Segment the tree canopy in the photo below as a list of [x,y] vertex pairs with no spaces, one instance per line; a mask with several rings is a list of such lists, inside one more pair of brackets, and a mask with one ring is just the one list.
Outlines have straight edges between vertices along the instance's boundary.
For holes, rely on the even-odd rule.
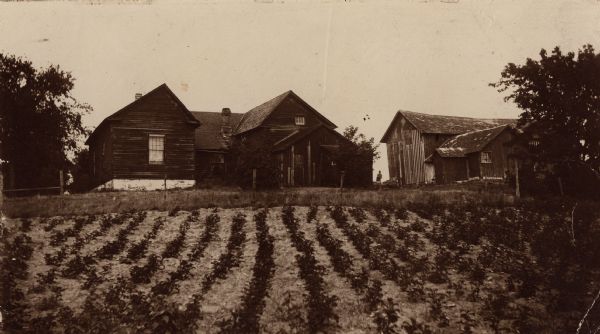
[[513,101],[522,111],[519,124],[529,138],[536,141],[536,155],[540,162],[573,162],[586,165],[596,172],[600,171],[600,79],[600,54],[596,54],[592,45],[586,45],[576,53],[570,52],[564,54],[559,47],[554,48],[549,55],[545,49],[540,50],[540,60],[527,59],[524,65],[509,64],[502,70],[500,81],[490,84],[501,92],[507,92],[506,101]]
[[58,185],[58,170],[68,171],[71,164],[69,158],[77,151],[79,140],[88,133],[82,124],[82,115],[92,110],[88,105],[78,102],[71,94],[74,84],[74,79],[69,72],[62,71],[58,66],[51,65],[46,68],[35,68],[30,61],[11,55],[0,54],[0,140],[1,144],[0,157],[3,162],[2,170],[7,179],[5,183],[10,187],[37,187]]
[[345,128],[342,135],[354,145],[341,145],[336,158],[339,168],[345,172],[348,181],[347,186],[368,186],[372,185],[373,166],[373,162],[381,156],[377,150],[379,145],[375,143],[374,137],[367,138],[364,134],[360,133],[358,127],[351,125]]

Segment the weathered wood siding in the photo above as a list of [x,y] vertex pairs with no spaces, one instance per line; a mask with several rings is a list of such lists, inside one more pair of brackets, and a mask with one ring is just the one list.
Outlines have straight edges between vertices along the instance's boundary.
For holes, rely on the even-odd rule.
[[400,117],[395,126],[386,144],[388,151],[388,162],[390,177],[400,180],[401,184],[417,184],[426,182],[424,165],[425,159],[425,142],[420,132],[409,123],[404,117]]
[[426,159],[431,156],[432,156],[436,149],[444,143],[445,141],[454,136],[455,135],[443,134],[435,134],[423,133],[422,135],[424,143],[424,154]]
[[478,155],[481,160],[481,152],[490,152],[492,163],[480,163],[481,177],[484,178],[505,178],[505,171],[509,169],[508,162],[508,156],[510,148],[504,144],[511,140],[511,131],[505,130],[481,150]]
[[317,186],[334,185],[338,183],[339,177],[339,173],[336,167],[331,165],[331,154],[320,145],[342,145],[344,144],[339,136],[332,134],[324,128],[320,128],[306,137],[292,145],[280,155],[280,165],[284,186]]
[[[295,98],[291,97],[284,100],[266,119],[260,127],[267,129],[271,141],[275,142],[287,136],[294,131],[300,129],[309,128],[323,123],[319,117],[302,103],[298,101]],[[304,116],[305,120],[305,125],[295,125],[295,116]]]
[[436,154],[434,156],[435,173],[435,177],[436,183],[441,184],[464,180],[468,179],[467,178],[467,166],[468,162],[466,158],[443,158]]
[[[195,126],[189,122],[180,107],[167,92],[158,91],[131,107],[119,116],[119,120],[111,123],[111,135],[113,142],[112,158],[113,162],[113,178],[136,179],[142,178],[161,179],[159,178],[193,180],[195,168],[194,133]],[[164,135],[164,164],[149,164],[149,138],[150,134]]]

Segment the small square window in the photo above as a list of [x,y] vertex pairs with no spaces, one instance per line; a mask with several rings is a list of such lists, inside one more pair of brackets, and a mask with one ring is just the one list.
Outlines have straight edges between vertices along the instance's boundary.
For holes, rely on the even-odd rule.
[[491,152],[481,152],[481,163],[492,163],[491,154]]
[[163,164],[164,160],[164,135],[155,135],[151,134],[149,137],[149,164]]
[[303,116],[295,116],[295,125],[305,125],[305,117]]

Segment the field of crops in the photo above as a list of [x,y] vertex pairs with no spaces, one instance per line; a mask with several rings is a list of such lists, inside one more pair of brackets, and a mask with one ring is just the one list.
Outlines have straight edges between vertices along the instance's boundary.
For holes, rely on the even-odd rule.
[[[600,229],[592,208],[582,208],[581,219],[569,222],[570,210],[510,208],[438,207],[416,206],[405,208],[290,207],[222,209],[218,208],[168,212],[146,211],[105,215],[4,220],[2,230],[2,302],[3,328],[6,332],[127,333],[201,332],[248,333],[560,333],[575,332],[597,290],[598,246],[593,245]],[[584,323],[591,332],[598,324],[596,310],[592,307]]]

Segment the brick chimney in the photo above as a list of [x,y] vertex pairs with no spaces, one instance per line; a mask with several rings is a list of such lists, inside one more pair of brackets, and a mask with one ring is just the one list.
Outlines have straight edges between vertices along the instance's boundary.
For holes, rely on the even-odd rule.
[[143,96],[143,94],[141,93],[136,93],[135,96],[135,100],[137,100]]
[[221,129],[221,133],[224,139],[229,140],[232,134],[231,115],[231,110],[228,108],[223,108],[221,114],[222,122]]

